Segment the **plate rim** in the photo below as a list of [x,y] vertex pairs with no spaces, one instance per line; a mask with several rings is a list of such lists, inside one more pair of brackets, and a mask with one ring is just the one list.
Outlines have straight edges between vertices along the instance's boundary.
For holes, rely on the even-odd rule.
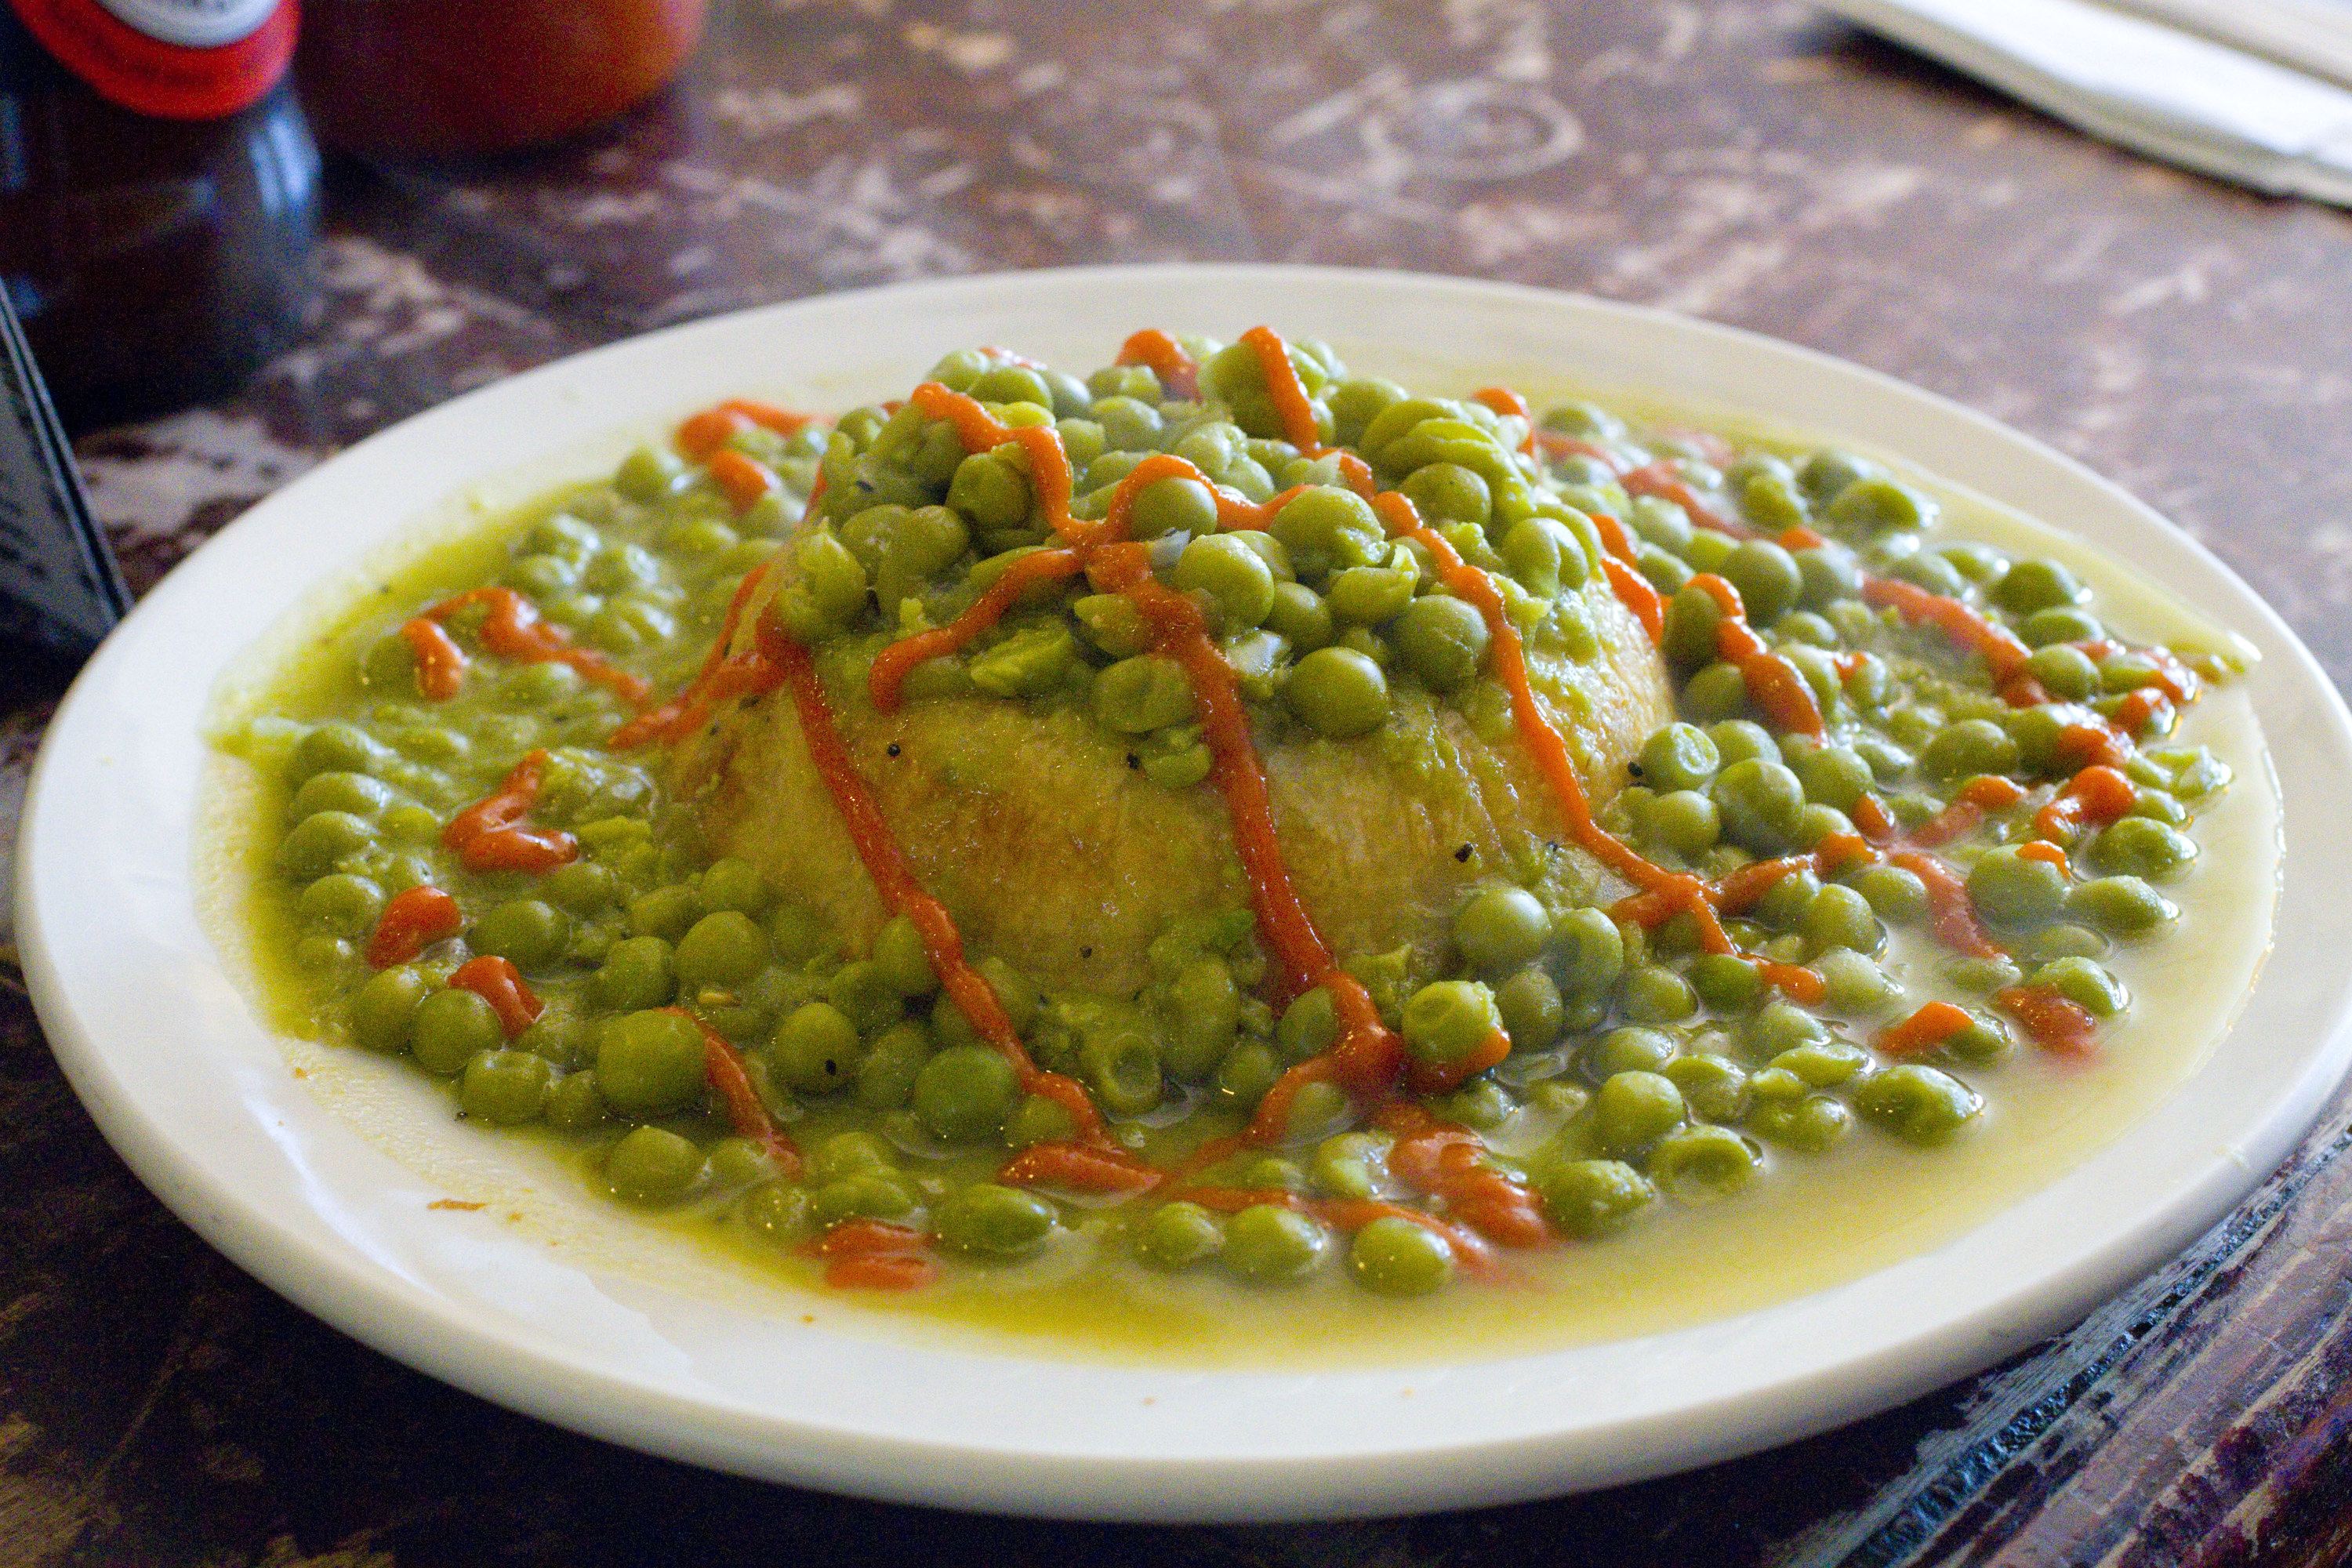
[[[45,742],[27,786],[17,864],[17,921],[28,986],[61,1066],[110,1142],[144,1184],[210,1243],[306,1310],[398,1360],[508,1406],[593,1436],[720,1468],[902,1501],[1072,1517],[1181,1520],[1317,1518],[1500,1501],[1665,1473],[1811,1434],[1934,1387],[2028,1342],[2174,1253],[2252,1190],[2301,1137],[2352,1057],[2345,1011],[2325,1020],[2301,1073],[2255,1134],[2206,1163],[2189,1201],[2078,1256],[2051,1299],[1956,1343],[1901,1345],[1810,1377],[1800,1396],[1782,1387],[1684,1406],[1680,1419],[1711,1423],[1710,1435],[1659,1447],[1637,1434],[1613,1462],[1578,1464],[1552,1431],[1448,1451],[1439,1481],[1413,1481],[1398,1462],[1430,1458],[1417,1450],[1268,1459],[1073,1455],[940,1445],[878,1475],[861,1439],[751,1410],[630,1391],[654,1422],[621,1423],[593,1397],[613,1392],[578,1367],[488,1367],[434,1327],[356,1314],[345,1289],[383,1288],[341,1258],[325,1275],[285,1253],[297,1236],[272,1215],[239,1213],[221,1183],[148,1121],[133,1089],[115,1079],[102,1044],[86,1032],[54,952],[36,870],[55,761],[67,748]],[[2288,626],[2225,563],[2127,492],[2062,453],[1947,397],[1804,346],[1649,307],[1459,277],[1256,264],[1171,264],[1144,268],[1078,268],[935,279],[757,307],[597,347],[467,393],[373,435],[266,498],[190,556],[191,563],[299,508],[331,465],[394,449],[475,413],[590,371],[764,318],[1008,289],[1021,295],[1108,286],[1142,293],[1154,280],[1202,288],[1311,283],[1375,294],[1392,288],[1581,310],[1759,351],[1917,403],[2088,484],[2259,608],[2267,657],[2321,696],[2318,725],[2341,750],[2352,750],[2352,726],[2342,700]],[[127,645],[116,637],[100,649],[52,718],[49,737],[79,734],[83,708]],[[145,602],[173,605],[197,576],[181,566]],[[813,1451],[793,1457],[773,1452],[780,1425]],[[320,588],[315,582],[273,613],[278,620]],[[1006,1466],[1051,1468],[1054,1476],[1007,1477]],[[1180,1471],[1190,1485],[1164,1487]]]

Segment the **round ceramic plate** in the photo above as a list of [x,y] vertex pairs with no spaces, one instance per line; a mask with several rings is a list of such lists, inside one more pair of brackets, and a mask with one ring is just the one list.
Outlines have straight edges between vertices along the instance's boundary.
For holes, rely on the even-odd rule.
[[[26,814],[18,917],[32,992],[59,1058],[91,1113],[138,1175],[212,1243],[290,1299],[392,1356],[509,1406],[629,1446],[740,1472],[893,1500],[1054,1515],[1151,1520],[1256,1520],[1392,1512],[1512,1500],[1634,1479],[1725,1458],[1852,1419],[1979,1367],[2062,1324],[2187,1244],[2284,1155],[2346,1068],[2352,974],[2328,936],[2352,855],[2331,797],[2352,769],[2352,729],[2332,688],[2284,626],[2224,567],[2130,498],[2056,454],[1943,400],[1811,353],[1655,312],[1512,288],[1393,274],[1266,268],[1172,268],[1007,275],[828,297],[689,325],[576,357],[456,400],[351,449],[256,507],[169,576],[92,660],[51,728]],[[198,921],[197,827],[205,721],[226,683],[246,678],[395,536],[443,530],[596,466],[700,404],[745,392],[834,410],[903,390],[947,347],[998,342],[1067,364],[1102,363],[1136,325],[1230,335],[1261,321],[1389,365],[1565,367],[1580,382],[1738,408],[1906,456],[1925,469],[2076,531],[2260,647],[2250,690],[2272,746],[2289,843],[2275,951],[2231,1039],[2146,1120],[2050,1186],[1944,1247],[1835,1288],[1697,1329],[1468,1365],[1288,1373],[1125,1368],[976,1349],[946,1334],[865,1332],[845,1309],[781,1311],[712,1283],[712,1268],[625,1266],[604,1241],[518,1222],[538,1179],[486,1137],[451,1152],[446,1115],[391,1080],[343,1086],[340,1114],[256,1016]],[[353,1103],[439,1127],[415,1161],[352,1131]],[[451,1207],[456,1161],[475,1206]]]

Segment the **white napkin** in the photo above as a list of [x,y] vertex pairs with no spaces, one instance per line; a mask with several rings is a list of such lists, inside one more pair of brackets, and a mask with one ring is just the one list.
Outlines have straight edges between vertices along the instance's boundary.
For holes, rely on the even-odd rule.
[[[2116,0],[2115,7],[2079,0],[1820,0],[1826,9],[1997,87],[2097,137],[2273,194],[2302,195],[2352,207],[2352,93],[2314,72],[2352,79],[2352,8],[2315,0]],[[2120,5],[2165,16],[2180,27],[2122,14]]]

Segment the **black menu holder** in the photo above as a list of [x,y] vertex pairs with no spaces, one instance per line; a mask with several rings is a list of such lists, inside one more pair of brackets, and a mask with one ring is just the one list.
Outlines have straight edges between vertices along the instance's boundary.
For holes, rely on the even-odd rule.
[[131,598],[107,542],[89,513],[68,443],[4,289],[0,286],[0,637],[35,643],[76,658],[88,653],[129,610]]

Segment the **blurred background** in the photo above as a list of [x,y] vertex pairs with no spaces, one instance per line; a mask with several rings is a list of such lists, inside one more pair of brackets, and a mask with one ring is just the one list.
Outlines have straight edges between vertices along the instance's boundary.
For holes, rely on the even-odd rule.
[[[2341,686],[2352,673],[2352,234],[2336,208],[2260,194],[2102,142],[1800,0],[313,0],[293,6],[223,0],[249,24],[200,116],[133,110],[90,88],[68,56],[109,43],[95,0],[0,0],[0,274],[56,392],[93,512],[137,593],[257,499],[368,433],[466,390],[591,345],[722,310],[899,279],[1066,264],[1248,259],[1460,272],[1667,308],[1801,342],[1942,392],[2082,458],[2200,537],[2280,608]],[[2352,1291],[2331,1263],[2352,1214],[2339,1110],[2234,1220],[2135,1295],[2007,1367],[1845,1431],[1690,1477],[1566,1501],[1388,1524],[1157,1531],[974,1521],[760,1487],[644,1458],[508,1415],[378,1358],[264,1292],[176,1224],[114,1161],[59,1079],[9,966],[0,962],[0,1562],[229,1564],[838,1563],[1408,1565],[1490,1563],[2336,1562],[2352,1555]],[[69,658],[0,645],[0,847]],[[106,0],[107,18],[183,6]]]

